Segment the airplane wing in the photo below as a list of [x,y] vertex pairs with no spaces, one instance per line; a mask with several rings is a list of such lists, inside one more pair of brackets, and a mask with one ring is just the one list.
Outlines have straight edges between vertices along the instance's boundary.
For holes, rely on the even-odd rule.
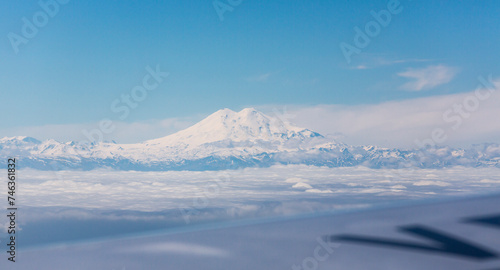
[[464,269],[487,270],[500,269],[500,195],[429,204],[342,214],[322,214],[243,223],[230,223],[208,227],[202,226],[138,235],[131,237],[23,250],[19,250],[15,263],[6,260],[4,255],[0,263],[0,269],[92,269],[121,270],[144,269],[297,269],[342,269],[351,270],[362,269],[379,270]]

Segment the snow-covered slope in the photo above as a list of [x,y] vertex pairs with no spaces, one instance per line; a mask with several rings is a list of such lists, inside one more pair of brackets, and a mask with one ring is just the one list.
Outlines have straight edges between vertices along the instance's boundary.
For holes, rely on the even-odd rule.
[[252,108],[248,108],[238,112],[227,109],[219,110],[198,123],[186,129],[165,137],[135,144],[97,143],[85,144],[74,142],[61,143],[54,140],[49,140],[42,142],[30,137],[8,137],[0,139],[0,155],[17,157],[20,161],[21,166],[48,170],[75,169],[90,169],[105,167],[127,170],[210,170],[229,169],[253,166],[270,166],[277,163],[284,164],[303,164],[334,167],[362,165],[377,168],[385,167],[396,168],[413,166],[422,167],[441,167],[458,165],[469,166],[500,166],[500,146],[493,144],[481,145],[468,149],[453,149],[446,147],[418,151],[380,148],[373,146],[350,146],[330,140],[315,132],[266,115]]
[[211,144],[224,141],[229,141],[237,143],[246,142],[270,142],[278,144],[284,144],[290,140],[294,140],[305,141],[314,137],[322,137],[322,136],[307,129],[301,128],[294,126],[289,123],[285,123],[276,118],[269,117],[258,111],[252,108],[246,108],[239,112],[235,112],[229,109],[219,110],[198,123],[186,129],[169,136],[145,142],[147,144],[153,146],[172,146],[185,145],[191,147],[196,147],[202,145]]

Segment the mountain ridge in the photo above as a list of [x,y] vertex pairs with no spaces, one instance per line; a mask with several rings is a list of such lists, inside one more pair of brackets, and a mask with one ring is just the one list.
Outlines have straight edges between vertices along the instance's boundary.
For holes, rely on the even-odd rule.
[[40,141],[32,137],[22,136],[0,138],[0,156],[16,156],[24,166],[44,170],[80,169],[87,170],[105,167],[122,170],[218,170],[251,167],[267,167],[276,164],[299,164],[334,167],[362,165],[373,168],[404,168],[408,167],[437,168],[452,166],[470,166],[474,167],[489,166],[500,167],[500,146],[496,144],[485,144],[466,149],[456,149],[445,147],[412,150],[380,148],[375,146],[351,146],[329,139],[318,133],[264,114],[253,108],[247,108],[237,112],[227,109],[217,111],[192,126],[165,137],[132,144],[121,144],[106,142],[83,144],[72,141],[63,143],[52,140]]

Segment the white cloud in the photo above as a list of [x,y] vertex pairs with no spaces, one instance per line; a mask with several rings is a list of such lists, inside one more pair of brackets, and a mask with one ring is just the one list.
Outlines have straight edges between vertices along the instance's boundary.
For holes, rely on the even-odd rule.
[[430,59],[424,59],[412,58],[408,59],[400,58],[396,58],[393,56],[382,54],[362,53],[357,57],[355,58],[351,64],[346,64],[342,68],[360,70],[367,69],[371,69],[385,67],[395,65],[415,63],[430,62],[434,60]]
[[[325,135],[330,135],[340,141],[355,145],[374,145],[386,147],[418,148],[414,140],[423,140],[431,137],[434,130],[438,128],[445,130],[447,138],[443,145],[447,145],[468,147],[472,144],[487,142],[493,142],[500,143],[500,121],[496,121],[500,111],[500,80],[495,80],[496,89],[489,98],[479,101],[476,110],[468,112],[467,117],[456,118],[459,114],[454,112],[454,106],[461,106],[465,109],[464,102],[475,99],[475,91],[466,93],[436,96],[399,101],[393,101],[376,104],[347,106],[343,105],[322,105],[303,107],[287,105],[287,114],[292,115],[293,122],[299,126],[311,129]],[[453,129],[458,120],[451,121],[443,119],[444,113],[452,109],[451,115],[462,122],[458,128]],[[262,107],[263,111],[269,111],[269,108]],[[482,89],[482,93],[488,90]]]
[[286,69],[283,68],[281,69],[263,73],[253,76],[247,77],[245,80],[248,82],[256,82],[261,83],[269,81],[272,78],[277,78],[275,77]]
[[440,186],[444,187],[446,186],[450,186],[450,184],[446,182],[440,181],[431,181],[426,180],[422,181],[419,181],[412,184],[415,186]]
[[311,193],[318,193],[322,194],[327,193],[332,193],[334,192],[328,189],[329,190],[310,189],[307,189],[306,192]]
[[369,68],[365,65],[359,65],[357,66],[353,69],[362,70],[367,69]]
[[293,183],[308,182],[308,180],[300,178],[294,177],[290,178],[289,178],[284,181],[287,183]]
[[413,80],[403,85],[401,88],[406,90],[415,91],[428,90],[440,85],[445,84],[451,81],[459,71],[455,68],[442,65],[435,65],[433,66],[429,66],[425,68],[417,69],[410,68],[403,72],[396,74],[401,77],[412,79]]
[[265,82],[274,74],[270,72],[268,73],[260,74],[260,75],[248,78],[247,81],[254,82]]
[[300,182],[296,183],[296,184],[292,186],[292,188],[299,189],[312,189],[312,186],[306,183]]
[[500,184],[500,180],[493,180],[487,179],[483,179],[479,182],[481,183],[492,184]]

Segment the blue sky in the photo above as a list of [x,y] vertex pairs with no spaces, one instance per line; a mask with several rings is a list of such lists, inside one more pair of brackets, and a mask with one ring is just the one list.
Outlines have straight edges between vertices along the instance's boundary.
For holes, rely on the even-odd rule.
[[[478,85],[477,76],[500,75],[498,45],[500,41],[500,3],[496,1],[399,1],[400,13],[391,15],[391,22],[379,32],[360,53],[352,55],[352,61],[348,64],[339,46],[342,42],[354,44],[355,27],[362,29],[374,19],[370,13],[388,9],[388,1],[286,1],[246,0],[224,13],[221,21],[211,1],[104,1],[90,0],[59,4],[59,11],[25,44],[19,45],[16,54],[9,37],[10,32],[22,37],[23,17],[31,21],[43,10],[37,1],[1,1],[0,33],[3,37],[0,43],[0,93],[2,97],[4,116],[0,120],[1,136],[13,134],[6,131],[22,127],[95,123],[105,118],[127,123],[204,115],[225,107],[236,110],[249,106],[301,106],[336,105],[357,106],[470,92]],[[170,75],[122,120],[110,107],[114,101],[141,84],[148,67],[158,66]],[[219,0],[226,5],[228,0]],[[16,134],[34,136],[38,134]]]

